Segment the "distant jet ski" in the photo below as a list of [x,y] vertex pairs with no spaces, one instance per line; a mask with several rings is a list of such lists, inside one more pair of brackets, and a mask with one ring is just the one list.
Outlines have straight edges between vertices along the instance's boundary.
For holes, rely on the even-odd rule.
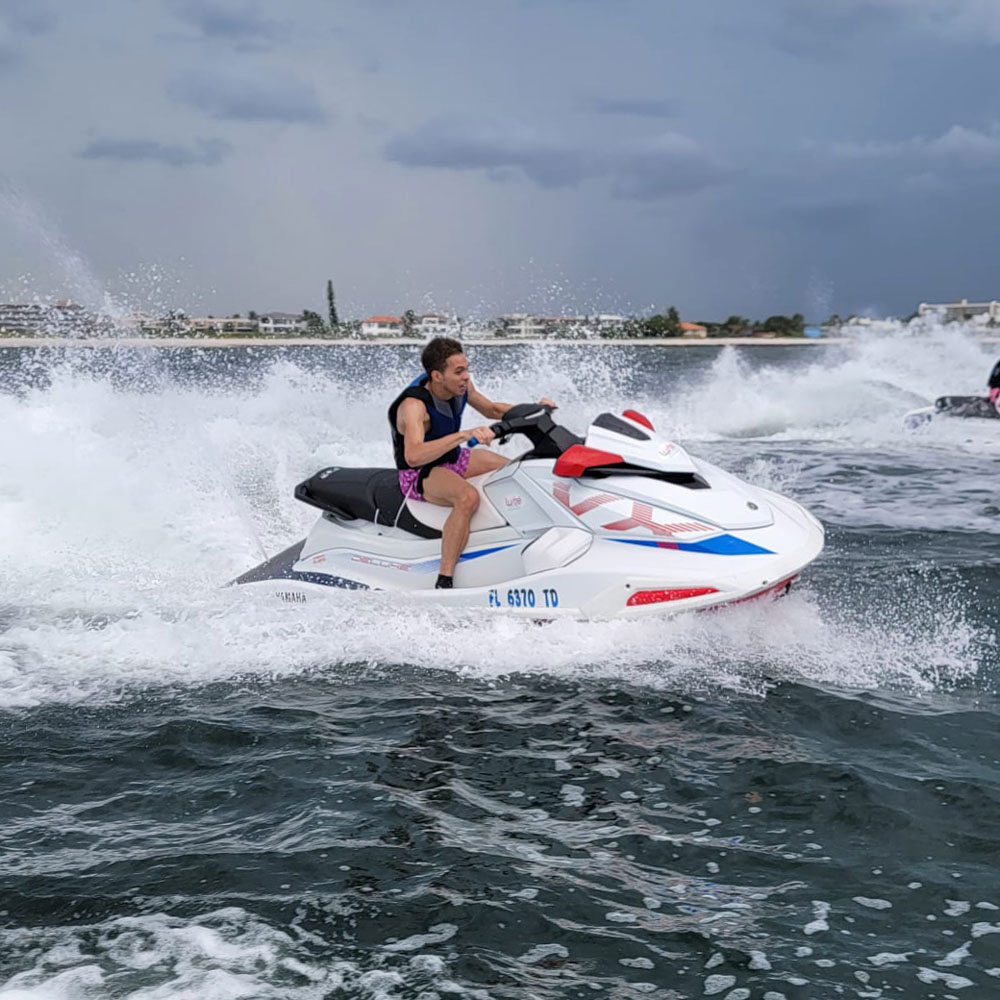
[[454,589],[434,589],[441,553],[441,529],[450,509],[402,496],[396,469],[327,468],[295,487],[296,498],[323,511],[307,538],[233,581],[294,604],[329,598],[342,589],[385,591],[409,600],[530,618],[580,617],[585,618],[640,617],[707,608],[785,592],[823,548],[824,532],[820,523],[797,502],[746,483],[657,434],[648,420],[634,411],[596,416],[583,440],[551,419],[551,408],[537,403],[514,405],[492,429],[499,440],[517,432],[531,440],[531,449],[501,469],[468,480],[481,495],[469,538],[454,575]]
[[1000,360],[996,361],[987,379],[987,396],[943,396],[936,399],[934,405],[910,411],[904,417],[904,426],[913,429],[943,417],[978,420],[995,420],[1000,418]]
[[936,399],[934,405],[916,409],[904,415],[904,425],[911,429],[923,426],[932,421],[944,418],[955,418],[981,420],[997,420],[1000,416],[996,408],[989,398],[978,396],[943,396]]

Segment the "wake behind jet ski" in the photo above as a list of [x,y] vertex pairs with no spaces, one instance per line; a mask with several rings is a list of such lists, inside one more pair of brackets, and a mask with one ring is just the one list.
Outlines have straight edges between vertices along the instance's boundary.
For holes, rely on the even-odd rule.
[[1000,359],[994,366],[988,379],[988,396],[974,396],[952,395],[938,397],[933,405],[913,410],[904,415],[904,426],[911,429],[918,428],[941,418],[954,418],[980,420],[995,420],[1000,418]]
[[742,481],[657,434],[647,418],[629,409],[622,416],[600,413],[582,439],[553,420],[551,406],[530,403],[513,406],[490,428],[501,441],[516,433],[527,436],[532,448],[504,467],[470,480],[481,500],[472,519],[470,537],[454,573],[454,589],[434,589],[441,558],[441,530],[449,509],[402,495],[396,469],[335,467],[322,470],[295,487],[296,498],[323,511],[308,536],[232,582],[270,592],[285,602],[307,602],[335,595],[339,589],[379,589],[446,606],[537,618],[572,617],[599,618],[647,616],[722,605],[786,591],[824,547],[821,523],[794,501]]

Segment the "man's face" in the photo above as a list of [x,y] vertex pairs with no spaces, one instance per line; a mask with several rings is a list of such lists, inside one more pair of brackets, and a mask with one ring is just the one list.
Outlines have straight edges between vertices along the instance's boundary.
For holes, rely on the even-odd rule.
[[468,360],[464,354],[459,353],[449,357],[447,361],[443,372],[432,372],[432,378],[451,396],[459,396],[467,391],[470,376]]

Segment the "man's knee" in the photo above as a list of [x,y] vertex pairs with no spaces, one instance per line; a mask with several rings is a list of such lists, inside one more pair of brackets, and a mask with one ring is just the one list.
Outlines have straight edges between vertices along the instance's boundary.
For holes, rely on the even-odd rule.
[[455,500],[454,508],[467,516],[471,517],[479,507],[479,495],[477,490],[471,485],[466,485],[458,494]]

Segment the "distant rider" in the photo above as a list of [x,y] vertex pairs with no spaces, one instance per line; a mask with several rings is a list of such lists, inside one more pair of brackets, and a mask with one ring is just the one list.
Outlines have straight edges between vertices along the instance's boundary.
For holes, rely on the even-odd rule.
[[427,343],[420,356],[426,374],[418,376],[390,405],[388,413],[400,486],[405,496],[453,508],[442,530],[442,555],[436,588],[452,588],[455,567],[468,539],[471,519],[479,505],[479,493],[465,480],[501,468],[508,460],[485,449],[472,449],[459,447],[473,437],[483,444],[491,442],[495,436],[487,425],[461,431],[462,417],[466,402],[488,420],[499,420],[513,404],[492,402],[474,388],[470,377],[469,364],[460,341],[444,337],[436,337]]
[[988,383],[989,394],[988,399],[1000,416],[1000,360],[998,360],[993,367],[989,376]]

